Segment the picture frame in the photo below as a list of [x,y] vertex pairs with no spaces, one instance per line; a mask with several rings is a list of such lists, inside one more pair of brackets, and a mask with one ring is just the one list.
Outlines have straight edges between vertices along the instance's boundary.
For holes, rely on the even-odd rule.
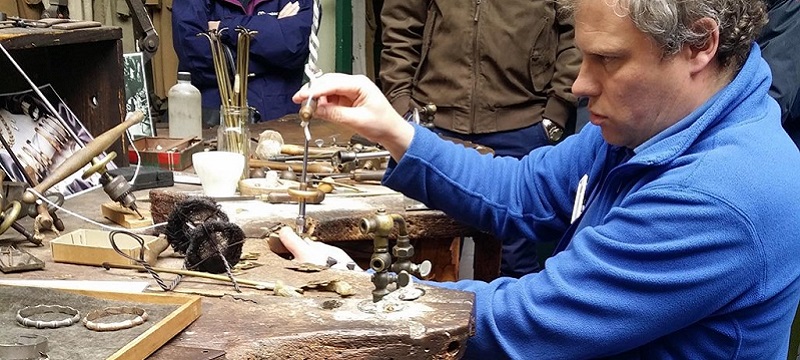
[[144,58],[141,52],[123,54],[123,67],[125,90],[125,99],[126,111],[129,113],[139,110],[144,114],[144,118],[140,123],[133,126],[128,129],[129,135],[135,139],[142,137],[151,137],[156,136],[156,129],[153,123],[149,100],[148,86]]

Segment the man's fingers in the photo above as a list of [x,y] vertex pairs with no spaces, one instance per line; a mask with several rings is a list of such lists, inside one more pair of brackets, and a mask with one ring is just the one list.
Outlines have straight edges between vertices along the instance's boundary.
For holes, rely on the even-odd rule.
[[309,257],[309,253],[313,251],[305,240],[304,240],[298,235],[289,227],[282,227],[279,232],[280,239],[285,248],[294,255],[295,258],[298,259]]

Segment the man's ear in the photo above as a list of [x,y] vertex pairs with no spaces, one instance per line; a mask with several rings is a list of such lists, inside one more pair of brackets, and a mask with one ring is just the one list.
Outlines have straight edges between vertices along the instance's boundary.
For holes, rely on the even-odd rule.
[[707,35],[704,42],[696,44],[690,44],[684,47],[685,54],[687,61],[691,64],[691,68],[692,73],[696,73],[704,69],[710,64],[714,63],[717,53],[719,45],[719,26],[717,22],[710,18],[703,18],[696,21],[693,25],[694,30],[699,33],[706,33]]

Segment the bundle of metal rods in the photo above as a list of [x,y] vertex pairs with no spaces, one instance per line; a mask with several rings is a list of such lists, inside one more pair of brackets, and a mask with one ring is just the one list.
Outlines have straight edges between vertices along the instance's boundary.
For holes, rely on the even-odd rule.
[[[257,32],[239,26],[235,31],[238,32],[235,69],[231,69],[227,49],[221,40],[221,36],[228,28],[214,29],[198,34],[198,36],[206,36],[210,43],[213,62],[222,104],[221,114],[223,121],[222,126],[233,128],[245,126],[249,120],[249,115],[247,99],[247,88],[249,73],[249,51],[251,39]],[[241,152],[242,148],[248,145],[242,136],[237,136],[236,132],[226,132],[227,151]]]

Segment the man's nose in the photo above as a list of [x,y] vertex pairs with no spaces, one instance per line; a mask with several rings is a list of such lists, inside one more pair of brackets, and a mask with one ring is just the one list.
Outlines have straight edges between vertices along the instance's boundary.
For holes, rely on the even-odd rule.
[[585,62],[581,66],[579,73],[573,84],[572,89],[573,94],[578,97],[591,97],[599,95],[600,91],[599,83],[593,77],[590,70]]

